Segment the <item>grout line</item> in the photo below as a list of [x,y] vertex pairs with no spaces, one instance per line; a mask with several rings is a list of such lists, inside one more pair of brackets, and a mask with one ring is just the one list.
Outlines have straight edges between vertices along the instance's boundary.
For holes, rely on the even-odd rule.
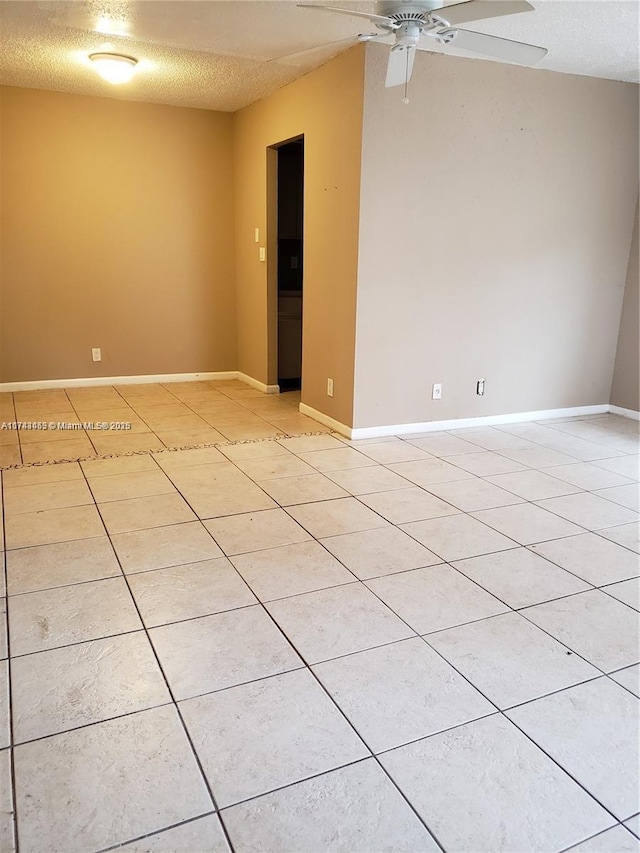
[[[217,811],[210,811],[202,814],[149,833],[133,838],[126,839],[126,840],[104,848],[100,848],[96,853],[110,853],[110,851],[120,850],[123,846],[127,846],[131,844],[136,844],[141,841],[152,838],[156,836],[174,829],[183,827],[205,818],[217,815],[219,820],[221,820]],[[180,851],[175,851],[175,853],[180,853]]]

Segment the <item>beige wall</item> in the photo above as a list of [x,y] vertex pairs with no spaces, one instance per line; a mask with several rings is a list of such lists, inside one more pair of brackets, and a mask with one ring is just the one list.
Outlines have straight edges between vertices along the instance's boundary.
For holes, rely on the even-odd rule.
[[610,401],[613,405],[640,412],[640,325],[639,282],[640,277],[639,262],[639,221],[638,204],[636,210],[622,309]]
[[[0,120],[2,203],[1,334],[0,381],[227,370],[236,368],[233,235],[232,116],[228,114],[13,88],[1,89]],[[91,362],[91,347],[102,347],[103,362]]]
[[[260,228],[263,246],[267,223],[267,179],[273,183],[273,172],[267,173],[267,147],[303,134],[305,139],[305,159],[303,339],[303,376],[302,399],[307,404],[344,423],[351,424],[352,409],[358,237],[364,61],[364,50],[359,46],[268,97],[235,114],[236,252],[239,370],[267,383],[275,383],[274,335],[269,333],[268,314],[274,319],[276,307],[273,285],[268,294],[267,283],[269,263],[260,263],[253,229]],[[334,378],[334,398],[326,397],[326,378]]]
[[[369,44],[366,59],[354,426],[363,427],[607,403],[609,395],[638,179],[638,87],[633,85],[424,53],[417,56],[408,105],[401,104],[401,90],[383,88],[387,49]],[[442,401],[430,401],[433,382],[443,383]],[[486,396],[475,395],[476,380],[486,378]]]

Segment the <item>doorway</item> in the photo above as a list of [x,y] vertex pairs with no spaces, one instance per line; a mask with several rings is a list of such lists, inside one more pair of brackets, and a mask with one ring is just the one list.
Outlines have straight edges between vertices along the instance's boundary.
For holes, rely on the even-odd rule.
[[302,332],[304,260],[303,256],[304,226],[303,216],[304,198],[304,138],[300,137],[277,147],[277,217],[276,240],[277,266],[277,380],[281,392],[299,390],[301,386],[302,368]]

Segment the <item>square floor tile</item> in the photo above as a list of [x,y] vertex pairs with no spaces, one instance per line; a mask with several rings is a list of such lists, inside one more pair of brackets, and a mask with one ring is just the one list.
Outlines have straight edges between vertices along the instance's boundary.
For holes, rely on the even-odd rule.
[[[597,466],[623,477],[636,481],[640,480],[640,455],[636,454],[613,459],[599,460]],[[607,486],[604,485],[591,487],[594,488],[603,488]],[[607,485],[616,485],[622,483],[610,483]]]
[[371,529],[386,526],[387,522],[379,515],[366,507],[355,498],[347,498],[290,506],[288,510],[295,520],[305,528],[312,536],[319,538]]
[[[200,518],[211,518],[275,508],[276,504],[264,491],[238,470],[236,476],[228,476],[225,471],[219,479],[204,483],[185,484],[179,488]],[[207,467],[212,468],[222,468],[221,464]],[[188,471],[195,471],[200,470],[195,468],[182,469]],[[176,472],[172,477],[176,479]]]
[[225,462],[226,458],[221,454],[220,449],[212,448],[200,448],[198,449],[185,450],[166,452],[162,452],[154,454],[153,459],[161,468],[169,474],[176,469],[203,465],[214,464],[218,462]]
[[614,824],[612,817],[520,732],[501,715],[495,715],[394,750],[381,757],[382,763],[445,849],[473,853],[480,851],[558,851]]
[[130,587],[144,623],[148,627],[152,627],[213,614],[255,604],[256,598],[226,558],[217,559],[133,574],[129,576]]
[[373,752],[380,752],[494,712],[495,708],[470,685],[447,663],[418,637],[350,655],[314,666],[314,671]]
[[93,505],[94,501],[85,481],[74,479],[54,482],[14,487],[7,489],[4,498],[5,512],[8,518],[25,512],[32,513],[41,511],[88,505]]
[[227,556],[298,543],[311,540],[311,536],[284,511],[280,508],[251,513],[222,517],[206,521],[205,525]]
[[87,438],[77,438],[73,440],[60,440],[36,442],[22,445],[22,461],[26,464],[54,461],[71,461],[96,455],[91,441]]
[[224,821],[235,849],[245,851],[330,851],[393,851],[397,853],[436,853],[439,849],[410,807],[375,761],[370,759],[331,772],[224,810]]
[[151,629],[149,633],[174,696],[179,700],[226,688],[301,667],[303,663],[261,606],[254,606]]
[[584,462],[554,467],[552,471],[546,472],[551,476],[571,484],[581,489],[591,490],[611,487],[628,484],[629,480],[621,475],[606,469],[605,464],[618,460],[601,460],[597,465]]
[[606,586],[602,588],[603,591],[636,610],[640,611],[640,579],[636,578]]
[[303,476],[282,478],[274,480],[261,481],[260,485],[280,506],[290,506],[296,504],[328,500],[348,496],[347,492],[321,473]]
[[101,516],[110,535],[145,529],[177,524],[194,520],[196,516],[182,497],[178,493],[111,501],[99,505]]
[[252,479],[256,481],[276,479],[284,477],[303,476],[315,473],[314,468],[301,459],[289,453],[285,455],[275,455],[236,461],[237,466]]
[[532,545],[531,550],[554,562],[593,585],[598,586],[640,575],[640,557],[626,549],[593,533],[584,534]]
[[523,613],[529,619],[573,650],[604,671],[612,671],[640,661],[640,625],[636,612],[597,589],[587,592],[528,608]]
[[504,448],[529,446],[529,442],[524,439],[498,428],[492,427],[474,427],[456,430],[456,434],[465,440],[477,445],[481,448],[492,451],[498,451]]
[[218,816],[212,814],[179,825],[161,832],[124,845],[118,848],[118,853],[172,853],[197,851],[197,853],[231,853]]
[[361,495],[360,500],[384,518],[395,524],[406,523],[431,518],[457,514],[459,511],[453,506],[417,487],[373,494]]
[[640,763],[638,759],[638,731],[640,723],[640,702],[628,692],[606,678],[600,678],[511,710],[507,715],[549,755],[601,803],[621,820],[629,817],[637,811],[640,786]]
[[90,484],[96,502],[100,503],[175,493],[176,489],[166,475],[160,469],[153,471],[144,471],[100,476],[91,479]]
[[431,455],[405,441],[397,439],[393,439],[387,441],[377,442],[370,444],[358,446],[358,450],[363,454],[379,464],[388,465],[399,463],[418,461],[422,461],[433,459]]
[[635,695],[640,699],[640,663],[636,665],[610,673],[609,677],[619,684],[624,687]]
[[317,542],[312,541],[259,551],[232,557],[230,560],[261,602],[354,582],[354,576]]
[[336,449],[317,450],[309,452],[300,453],[300,457],[309,465],[321,472],[328,472],[370,466],[375,463],[367,456],[354,449],[347,447]]
[[315,663],[403,639],[415,634],[362,584],[355,583],[350,585],[309,593],[269,603],[267,608],[290,640],[308,663]]
[[523,498],[529,501],[535,501],[575,493],[579,488],[542,471],[534,470],[529,470],[518,472],[488,477],[489,481],[497,486]]
[[371,494],[377,492],[383,492],[393,490],[410,488],[412,484],[408,481],[381,465],[370,464],[369,467],[348,469],[330,472],[326,475],[350,494],[356,495]]
[[12,698],[14,731],[17,743],[42,737],[170,702],[171,698],[147,637],[142,631],[24,656],[12,660]]
[[197,562],[222,556],[222,552],[200,521],[119,534],[112,537],[112,542],[125,574]]
[[600,535],[627,548],[640,554],[640,523],[636,522],[622,525],[598,531]]
[[18,746],[14,751],[19,838],[25,850],[69,851],[98,850],[141,836],[210,811],[213,807],[175,708],[167,705]]
[[108,476],[141,472],[158,472],[158,467],[151,456],[139,454],[127,457],[119,457],[107,459],[99,459],[84,461],[80,464],[87,478],[90,482],[97,477]]
[[523,545],[584,533],[583,529],[533,504],[527,503],[513,506],[481,511],[473,513],[474,517]]
[[459,514],[458,515],[410,523],[402,526],[403,530],[445,560],[450,561],[517,547],[515,542],[467,515]]
[[362,580],[428,566],[441,562],[440,558],[399,529],[391,526],[371,530],[335,536],[321,540],[322,544],[352,572]]
[[518,548],[498,553],[473,558],[453,563],[457,569],[511,607],[517,609],[590,589],[588,584],[525,548]]
[[366,757],[370,753],[309,671],[302,669],[181,702],[180,708],[205,773],[214,791],[219,807],[224,807]]
[[407,438],[407,442],[437,457],[444,457],[466,453],[479,451],[479,446],[456,436],[444,432],[442,433],[435,433],[419,438]]
[[367,581],[366,585],[419,634],[425,634],[506,612],[509,608],[449,565],[437,565],[429,568],[424,568]]
[[503,451],[500,454],[489,451],[480,451],[474,454],[469,453],[448,457],[447,461],[472,474],[481,477],[524,470],[525,466],[502,455]]
[[391,470],[415,484],[427,488],[432,484],[472,478],[473,474],[459,467],[452,464],[448,461],[433,458],[425,460],[402,462],[388,465]]
[[521,498],[480,478],[470,479],[431,485],[428,490],[457,508],[466,512],[483,509],[492,508],[521,503]]
[[532,468],[547,468],[569,464],[575,461],[575,457],[569,455],[547,447],[538,446],[540,447],[520,448],[508,448],[501,451],[501,454],[515,461]]
[[596,530],[620,524],[627,524],[638,520],[638,514],[631,510],[587,492],[553,498],[537,502],[539,506],[552,512],[589,530]]
[[16,656],[137,630],[143,628],[125,581],[121,578],[112,578],[13,596],[9,599],[11,651],[12,655]]
[[104,534],[104,527],[95,506],[92,505],[25,513],[5,519],[7,549],[19,548],[100,536]]
[[14,550],[7,553],[7,568],[8,590],[10,595],[122,575],[121,570],[109,540],[106,536],[95,538],[77,540]]
[[428,642],[479,689],[485,696],[501,708],[509,707],[592,678],[599,674],[595,668],[577,656],[568,653],[567,649],[515,612],[427,636]]
[[595,495],[621,505],[637,513],[640,509],[640,487],[636,484],[630,484],[611,488],[603,489],[596,492]]

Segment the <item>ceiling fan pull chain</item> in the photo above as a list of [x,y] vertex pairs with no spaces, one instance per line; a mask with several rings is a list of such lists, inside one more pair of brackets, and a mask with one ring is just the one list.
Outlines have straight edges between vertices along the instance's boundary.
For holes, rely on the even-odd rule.
[[401,102],[406,105],[409,104],[408,92],[409,72],[409,48],[404,52],[406,52],[406,71],[404,89],[404,96]]

